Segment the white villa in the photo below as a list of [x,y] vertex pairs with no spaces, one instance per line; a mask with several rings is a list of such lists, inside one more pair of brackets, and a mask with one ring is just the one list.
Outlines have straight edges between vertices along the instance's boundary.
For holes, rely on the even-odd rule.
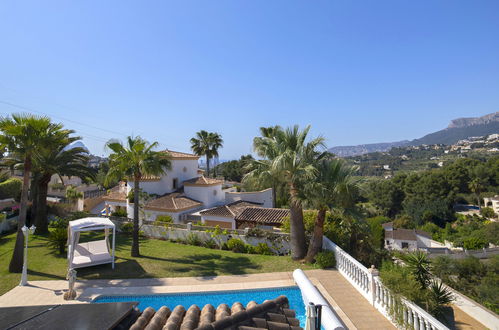
[[[224,180],[203,177],[203,171],[198,168],[198,162],[199,156],[187,153],[165,150],[169,154],[171,162],[171,169],[166,171],[161,177],[145,177],[141,179],[140,186],[142,191],[155,196],[146,202],[140,215],[141,220],[150,221],[155,221],[159,215],[170,215],[175,223],[183,223],[189,220],[202,220],[199,211],[213,208],[240,201],[256,204],[262,208],[273,208],[272,189],[255,192],[238,192],[233,188],[223,189]],[[129,202],[127,197],[133,186],[133,181],[127,183],[123,182],[117,187],[110,191],[104,198],[104,212],[107,216],[119,209],[125,209],[130,216],[133,214],[133,203]],[[210,225],[220,225],[227,228],[225,221],[210,221]]]
[[494,196],[496,197],[485,197],[484,199],[483,197],[485,206],[488,207],[492,208],[494,212],[498,215],[499,215],[499,195]]
[[445,248],[445,245],[433,240],[432,239],[430,234],[426,232],[421,230],[411,229],[397,229],[393,228],[393,223],[389,222],[382,225],[385,232],[385,238],[384,245],[385,249],[390,250],[405,250],[412,251],[421,249],[436,248]]

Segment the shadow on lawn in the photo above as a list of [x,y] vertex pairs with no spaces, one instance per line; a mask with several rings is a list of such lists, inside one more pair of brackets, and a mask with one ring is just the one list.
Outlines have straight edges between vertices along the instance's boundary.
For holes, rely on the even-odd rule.
[[235,256],[237,257],[219,255],[214,253],[208,254],[194,254],[179,258],[162,258],[146,256],[143,256],[143,258],[174,263],[172,266],[167,266],[169,271],[172,271],[182,273],[190,273],[191,276],[208,277],[225,274],[237,275],[238,274],[246,274],[250,270],[260,269],[261,265],[255,263],[245,256]]
[[77,277],[87,279],[113,279],[136,278],[147,278],[153,276],[147,273],[137,261],[133,259],[119,258],[117,257],[115,260],[115,267],[113,270],[111,264],[106,264],[76,269],[77,273]]

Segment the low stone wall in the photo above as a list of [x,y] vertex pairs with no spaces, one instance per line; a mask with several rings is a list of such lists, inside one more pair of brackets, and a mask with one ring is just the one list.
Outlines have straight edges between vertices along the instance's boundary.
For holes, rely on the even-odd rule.
[[199,238],[201,242],[205,242],[211,240],[215,241],[219,246],[228,241],[229,239],[234,238],[240,239],[248,245],[257,246],[259,242],[267,244],[274,253],[282,255],[289,254],[290,250],[289,238],[289,234],[263,231],[263,237],[258,237],[246,235],[240,231],[229,231],[229,234],[219,234],[217,235],[212,232],[207,231],[195,230],[194,226],[186,225],[186,228],[180,228],[168,226],[142,225],[141,230],[145,236],[153,238],[169,240],[181,240],[185,241],[190,234],[194,234]]

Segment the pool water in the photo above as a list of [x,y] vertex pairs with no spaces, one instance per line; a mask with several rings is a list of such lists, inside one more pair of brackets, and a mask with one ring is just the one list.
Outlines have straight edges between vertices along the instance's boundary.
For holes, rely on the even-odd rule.
[[281,295],[285,295],[289,299],[290,308],[296,311],[296,316],[300,321],[302,327],[305,323],[305,306],[303,302],[301,292],[298,287],[286,287],[231,291],[202,292],[190,293],[177,293],[167,294],[145,295],[115,296],[100,296],[93,301],[94,303],[117,302],[124,302],[135,301],[139,302],[138,309],[143,310],[149,306],[157,310],[162,306],[166,306],[172,310],[178,305],[183,305],[187,310],[191,305],[195,304],[202,308],[207,304],[212,304],[215,308],[223,302],[231,307],[233,303],[239,302],[246,306],[250,301],[254,301],[259,304],[267,300],[274,299]]

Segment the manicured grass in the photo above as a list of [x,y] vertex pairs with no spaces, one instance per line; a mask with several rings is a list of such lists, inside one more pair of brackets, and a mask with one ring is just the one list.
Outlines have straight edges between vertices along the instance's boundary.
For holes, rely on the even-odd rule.
[[[291,260],[290,256],[273,256],[242,254],[174,243],[152,239],[141,239],[140,245],[142,257],[136,258],[130,257],[131,240],[129,236],[118,234],[116,242],[116,265],[113,271],[110,264],[78,269],[77,274],[78,278],[91,279],[111,279],[134,278],[205,276],[291,271],[297,268],[307,269],[311,267]],[[48,247],[46,236],[34,235],[30,237],[28,264],[28,280],[64,280],[67,272],[67,262],[66,255],[59,256],[58,252]],[[0,236],[0,296],[18,284],[20,280],[20,274],[12,274],[8,272],[8,266],[12,253],[15,237],[15,233],[5,236]]]

